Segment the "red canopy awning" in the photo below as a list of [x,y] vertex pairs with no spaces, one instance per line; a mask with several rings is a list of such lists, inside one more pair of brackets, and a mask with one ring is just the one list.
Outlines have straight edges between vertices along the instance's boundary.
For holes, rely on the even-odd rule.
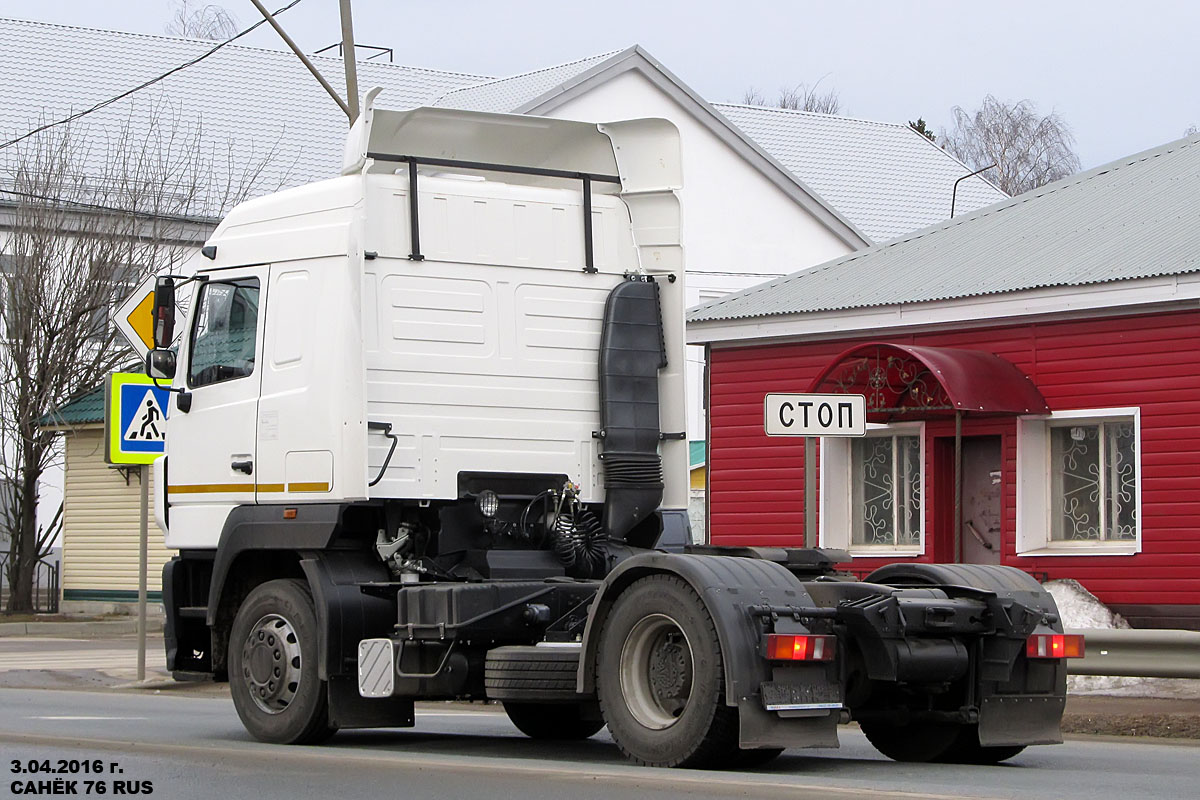
[[1045,399],[1031,380],[1009,361],[988,352],[952,348],[911,346],[877,342],[855,346],[836,357],[811,385],[810,392],[865,395],[869,419],[876,422],[898,419],[923,419],[960,413],[973,415],[1049,414]]

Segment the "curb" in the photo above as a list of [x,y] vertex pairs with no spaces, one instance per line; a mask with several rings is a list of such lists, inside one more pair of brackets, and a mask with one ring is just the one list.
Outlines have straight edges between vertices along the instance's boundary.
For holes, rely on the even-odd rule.
[[[124,620],[47,622],[26,622],[0,623],[0,637],[43,636],[70,638],[90,638],[117,635],[132,634],[137,633],[137,619]],[[163,619],[147,618],[147,633],[160,633],[163,627]]]

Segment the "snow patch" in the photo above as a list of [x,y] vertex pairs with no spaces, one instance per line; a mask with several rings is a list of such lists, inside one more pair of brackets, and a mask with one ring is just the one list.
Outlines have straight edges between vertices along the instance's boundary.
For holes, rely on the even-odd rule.
[[[1160,679],[1098,676],[1068,676],[1068,694],[1084,694],[1141,697],[1192,698],[1200,697],[1200,680],[1182,679]],[[1120,615],[1113,612],[1075,580],[1064,579],[1045,582],[1043,586],[1053,597],[1065,628],[1090,629],[1127,629],[1131,627]]]

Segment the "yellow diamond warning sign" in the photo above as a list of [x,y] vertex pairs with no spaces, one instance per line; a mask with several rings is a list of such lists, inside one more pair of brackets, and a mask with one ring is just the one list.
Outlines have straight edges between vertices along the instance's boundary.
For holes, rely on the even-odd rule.
[[147,352],[153,349],[153,315],[154,293],[156,278],[152,275],[142,282],[132,294],[118,306],[114,314],[114,322],[118,331],[123,334],[135,352],[144,357]]

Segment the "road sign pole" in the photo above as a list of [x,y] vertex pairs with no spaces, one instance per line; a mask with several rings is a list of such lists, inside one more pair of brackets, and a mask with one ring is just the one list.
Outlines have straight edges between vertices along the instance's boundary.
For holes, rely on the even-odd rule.
[[148,465],[140,465],[140,510],[139,555],[138,614],[138,643],[137,680],[144,681],[146,657],[148,543],[149,483],[150,471]]
[[818,547],[818,540],[816,526],[816,437],[804,437],[805,447],[804,453],[805,467],[804,487],[805,525],[805,546],[810,549]]

